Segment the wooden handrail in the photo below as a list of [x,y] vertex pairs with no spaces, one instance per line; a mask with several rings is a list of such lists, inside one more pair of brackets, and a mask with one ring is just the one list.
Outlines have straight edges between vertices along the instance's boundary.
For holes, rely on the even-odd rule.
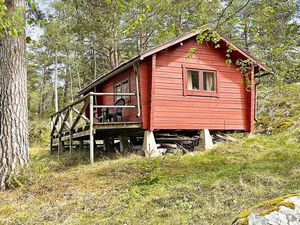
[[57,112],[56,112],[49,116],[52,117],[53,117],[58,114],[68,109],[68,108],[80,103],[81,102],[87,98],[90,94],[91,93],[87,94],[79,99],[70,104],[66,106],[62,109]]
[[134,105],[95,105],[94,108],[136,108],[136,106]]
[[94,96],[134,96],[137,94],[133,93],[97,93],[91,92],[90,94]]
[[[94,113],[94,109],[109,108],[137,108],[137,105],[98,105],[94,104],[94,96],[136,96],[136,93],[97,93],[91,92],[70,104],[66,106],[62,109],[54,113],[50,116],[51,120],[51,131],[50,133],[52,137],[56,132],[60,136],[66,128],[71,135],[73,131],[81,119],[84,119],[85,124],[89,123],[90,127],[93,122]],[[84,114],[88,107],[92,107],[90,111],[90,119]],[[83,102],[84,104],[80,106],[80,110],[76,110],[75,106]],[[74,112],[77,114],[73,119],[72,112]]]
[[90,92],[79,99],[70,104],[66,106],[62,109],[57,112],[54,113],[49,116],[52,117],[53,117],[58,114],[68,109],[68,108],[73,106],[85,100],[88,96],[92,95],[93,96],[136,96],[136,94],[134,93],[98,93]]

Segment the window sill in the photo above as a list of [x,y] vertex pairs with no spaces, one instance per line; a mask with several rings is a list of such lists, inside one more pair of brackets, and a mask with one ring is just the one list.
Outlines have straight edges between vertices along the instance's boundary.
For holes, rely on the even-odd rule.
[[219,94],[215,92],[211,92],[195,91],[187,91],[185,94],[185,96],[192,96],[199,97],[197,96],[202,97],[214,97],[219,98]]

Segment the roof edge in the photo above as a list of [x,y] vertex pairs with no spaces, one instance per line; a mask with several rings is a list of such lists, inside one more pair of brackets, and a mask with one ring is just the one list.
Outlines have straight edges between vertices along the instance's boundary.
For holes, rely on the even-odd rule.
[[78,92],[77,96],[79,96],[82,94],[83,94],[96,86],[101,83],[112,77],[117,74],[127,69],[132,65],[138,61],[140,60],[140,56],[137,56],[125,62],[111,70],[107,73],[96,79],[89,84],[83,88]]
[[[101,83],[112,77],[118,73],[123,71],[138,61],[142,60],[154,54],[179,43],[193,37],[198,35],[201,33],[213,30],[214,29],[207,28],[203,28],[205,29],[199,29],[193,32],[188,33],[179,37],[168,42],[166,42],[152,49],[148,50],[116,67],[107,73],[103,75],[96,79],[86,86],[79,91],[77,96],[83,94],[96,86]],[[263,70],[270,72],[270,71],[267,67],[260,63],[259,63],[257,59],[256,59],[248,53],[228,40],[218,32],[217,33],[221,39],[223,41],[228,45],[230,45],[234,47],[236,51],[237,51],[242,55],[247,58],[248,58],[252,61]]]

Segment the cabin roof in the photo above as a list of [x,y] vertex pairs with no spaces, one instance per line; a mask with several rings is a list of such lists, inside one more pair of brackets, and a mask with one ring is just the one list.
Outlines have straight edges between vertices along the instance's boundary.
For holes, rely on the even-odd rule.
[[[110,78],[127,69],[131,67],[137,62],[144,59],[149,56],[182,42],[200,34],[200,33],[210,30],[208,29],[204,29],[206,30],[197,31],[188,33],[170,41],[164,43],[149,50],[143,52],[131,59],[121,64],[117,67],[102,75],[98,78],[96,79],[79,91],[78,95],[84,94],[85,93],[93,88],[99,84],[102,83]],[[228,45],[230,45],[235,48],[235,50],[245,57],[249,59],[253,62],[261,69],[265,71],[269,71],[263,64],[259,63],[257,59],[256,58],[252,56],[246,51],[235,45],[229,41],[223,36],[219,34],[222,41]]]

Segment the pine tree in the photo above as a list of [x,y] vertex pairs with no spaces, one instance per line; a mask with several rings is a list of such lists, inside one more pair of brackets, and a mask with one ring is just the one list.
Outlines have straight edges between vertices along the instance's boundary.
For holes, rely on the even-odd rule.
[[[11,0],[9,1],[2,1],[2,8],[6,14],[6,19],[2,20],[2,24],[0,24],[0,28],[6,26],[6,32],[2,31],[2,36],[0,39],[0,119],[0,190],[5,190],[7,187],[7,180],[10,173],[18,166],[24,166],[28,161],[28,127],[27,92],[27,78],[25,52],[25,35],[24,31],[25,7],[25,0]],[[11,16],[12,14],[15,20],[11,20]]]

